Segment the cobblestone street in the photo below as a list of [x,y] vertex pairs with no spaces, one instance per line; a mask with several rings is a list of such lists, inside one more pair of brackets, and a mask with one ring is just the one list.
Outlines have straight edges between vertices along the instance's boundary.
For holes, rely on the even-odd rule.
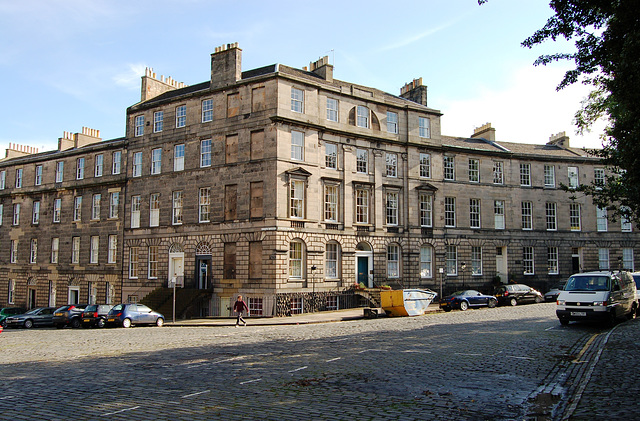
[[[4,393],[0,397],[0,419],[12,420],[73,418],[78,419],[217,419],[444,419],[561,419],[575,414],[573,419],[585,419],[592,406],[572,405],[582,393],[595,393],[580,380],[596,377],[592,368],[608,338],[608,328],[576,324],[561,326],[554,315],[555,304],[533,305],[429,314],[412,318],[386,318],[305,325],[229,327],[137,327],[129,329],[77,330],[63,329],[6,330],[0,337],[3,358],[0,373]],[[617,330],[637,329],[635,320],[618,325]]]

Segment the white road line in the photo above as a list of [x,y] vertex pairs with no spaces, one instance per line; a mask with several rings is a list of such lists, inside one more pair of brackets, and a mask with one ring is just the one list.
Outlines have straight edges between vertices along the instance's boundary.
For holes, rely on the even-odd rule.
[[327,362],[332,362],[338,360],[342,359],[340,358],[342,357],[338,357],[336,358],[331,359],[324,361]]
[[236,360],[245,358],[245,356],[236,356],[238,357],[233,357],[221,360],[210,362],[193,364],[186,367],[187,369],[198,368],[208,365],[213,365],[222,363]]
[[385,349],[368,349],[357,352],[359,353],[359,354],[367,352],[387,352],[387,350]]
[[455,355],[468,356],[482,356],[482,354],[478,353],[455,353]]
[[307,368],[309,367],[307,366],[302,366],[304,367],[300,367],[292,370],[287,371],[290,373],[306,369]]
[[256,379],[252,380],[246,381],[240,383],[240,385],[261,381],[263,379]]
[[14,396],[3,396],[5,397],[0,397],[0,400],[9,399],[14,398]]
[[528,357],[516,356],[510,355],[506,355],[506,357],[519,359],[530,360],[534,360],[534,358]]
[[118,411],[107,413],[101,414],[101,416],[107,416],[116,414],[128,411],[134,410],[140,408],[140,406],[134,406],[136,407],[126,408]]
[[419,350],[405,350],[401,352],[410,353],[431,353],[431,351]]
[[209,391],[211,390],[207,390],[199,392],[198,392],[181,396],[181,398],[186,398],[195,396],[207,393],[211,392]]
[[544,330],[547,331],[557,328],[556,327],[558,326],[554,326],[550,327]]

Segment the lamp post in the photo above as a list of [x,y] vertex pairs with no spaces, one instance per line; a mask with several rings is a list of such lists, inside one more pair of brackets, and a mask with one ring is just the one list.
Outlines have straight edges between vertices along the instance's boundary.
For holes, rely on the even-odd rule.
[[464,290],[465,286],[465,275],[466,263],[464,262],[461,263],[462,279],[462,287]]
[[311,269],[311,275],[312,291],[313,295],[315,292],[315,286],[314,277],[314,273],[317,268],[315,265],[312,265],[310,269]]

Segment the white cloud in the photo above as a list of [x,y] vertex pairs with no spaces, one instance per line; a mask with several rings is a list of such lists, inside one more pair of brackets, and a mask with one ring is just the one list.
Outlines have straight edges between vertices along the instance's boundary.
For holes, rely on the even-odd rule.
[[413,36],[397,41],[395,43],[382,47],[377,51],[382,52],[397,49],[413,43],[432,35],[453,25],[462,19],[460,18],[453,20]]
[[140,88],[140,78],[145,75],[145,70],[147,67],[145,64],[137,63],[135,64],[128,64],[128,69],[114,75],[111,79],[118,85],[124,87],[131,90],[135,90]]

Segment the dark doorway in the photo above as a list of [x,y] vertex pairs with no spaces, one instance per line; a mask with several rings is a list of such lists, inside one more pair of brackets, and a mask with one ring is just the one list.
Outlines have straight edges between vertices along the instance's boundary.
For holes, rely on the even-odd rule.
[[212,258],[209,254],[208,256],[196,256],[196,287],[199,289],[208,289],[212,287],[211,278],[211,270]]

